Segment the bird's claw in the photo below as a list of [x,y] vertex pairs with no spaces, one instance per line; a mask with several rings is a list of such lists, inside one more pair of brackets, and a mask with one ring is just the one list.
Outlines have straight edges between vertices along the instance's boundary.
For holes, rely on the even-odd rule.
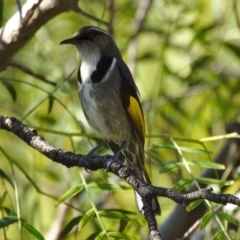
[[[95,147],[91,150],[90,150],[86,156],[86,161],[90,160],[95,153],[97,149],[103,146],[106,142],[105,141]],[[88,173],[91,172],[84,166],[85,171]]]
[[109,160],[107,163],[106,172],[106,176],[108,176],[108,174],[107,174],[110,170],[111,169],[111,165],[118,159],[119,155],[121,152],[123,147],[125,146],[126,142],[127,141],[124,141],[119,148]]

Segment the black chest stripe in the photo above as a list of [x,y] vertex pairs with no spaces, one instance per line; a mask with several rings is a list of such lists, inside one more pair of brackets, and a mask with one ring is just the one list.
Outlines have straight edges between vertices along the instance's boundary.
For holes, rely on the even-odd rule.
[[105,57],[103,55],[99,61],[96,68],[92,73],[91,75],[91,79],[92,83],[98,83],[102,81],[102,80],[110,69],[111,66],[113,61],[113,58]]

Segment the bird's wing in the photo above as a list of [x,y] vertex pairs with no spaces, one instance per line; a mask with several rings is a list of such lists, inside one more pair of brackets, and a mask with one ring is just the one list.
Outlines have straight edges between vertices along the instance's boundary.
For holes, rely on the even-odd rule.
[[120,93],[124,107],[125,107],[127,115],[129,119],[134,130],[140,153],[140,157],[141,163],[139,164],[143,165],[144,157],[144,151],[145,129],[145,125],[143,113],[141,105],[139,99],[138,94],[138,90],[135,84],[131,74],[129,70],[125,64],[120,64],[122,65],[118,65],[118,69],[121,79],[120,89]]

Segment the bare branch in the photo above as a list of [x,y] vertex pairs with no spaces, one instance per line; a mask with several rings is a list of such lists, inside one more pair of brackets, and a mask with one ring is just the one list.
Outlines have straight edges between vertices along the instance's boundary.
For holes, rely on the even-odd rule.
[[18,69],[27,74],[40,80],[44,82],[53,85],[51,86],[56,86],[57,84],[49,80],[43,75],[35,73],[30,69],[14,61],[12,61],[9,63],[9,67],[10,66],[14,68]]
[[75,12],[77,12],[86,17],[90,19],[99,23],[100,22],[107,26],[109,25],[109,23],[105,21],[103,21],[100,19],[85,12],[79,7],[75,9]]
[[129,41],[128,50],[128,58],[129,56],[128,64],[129,68],[134,75],[135,69],[135,65],[137,53],[137,47],[138,43],[137,38],[142,28],[144,22],[153,0],[142,0],[139,4],[138,8],[135,15],[133,22],[134,28],[134,33],[131,37]]
[[0,128],[12,132],[29,145],[43,154],[50,159],[54,161],[62,164],[69,168],[76,166],[91,170],[106,169],[123,179],[137,191],[142,198],[143,202],[143,207],[145,219],[147,220],[151,234],[153,233],[156,238],[150,238],[153,239],[161,239],[160,234],[154,234],[158,232],[156,220],[150,203],[153,196],[158,196],[167,197],[178,203],[179,203],[185,206],[189,203],[198,199],[207,199],[214,202],[224,204],[231,203],[240,206],[240,199],[230,194],[217,194],[211,193],[212,189],[204,189],[187,194],[183,194],[175,192],[171,189],[153,186],[137,178],[130,166],[125,166],[122,162],[117,160],[113,162],[110,155],[103,156],[91,155],[91,157],[84,156],[79,154],[75,154],[71,152],[67,152],[61,149],[56,148],[49,143],[42,137],[37,134],[36,130],[28,127],[15,118],[0,116]]
[[[4,27],[0,29],[0,71],[3,71],[8,65],[14,55],[29,41],[40,28],[50,20],[61,13],[68,11],[73,11],[81,14],[95,21],[101,21],[95,17],[88,14],[81,10],[78,6],[78,0],[37,0],[39,1],[28,0],[22,7],[22,20],[19,16],[19,12],[16,12],[7,22]],[[106,21],[102,23],[107,24]]]

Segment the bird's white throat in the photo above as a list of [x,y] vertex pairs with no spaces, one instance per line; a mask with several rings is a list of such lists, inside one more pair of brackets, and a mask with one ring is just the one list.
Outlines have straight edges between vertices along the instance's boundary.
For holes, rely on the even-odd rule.
[[99,57],[95,57],[95,58],[88,59],[87,61],[83,59],[81,64],[80,71],[82,82],[82,83],[89,82],[91,79],[90,78],[93,71],[95,70],[99,60]]

